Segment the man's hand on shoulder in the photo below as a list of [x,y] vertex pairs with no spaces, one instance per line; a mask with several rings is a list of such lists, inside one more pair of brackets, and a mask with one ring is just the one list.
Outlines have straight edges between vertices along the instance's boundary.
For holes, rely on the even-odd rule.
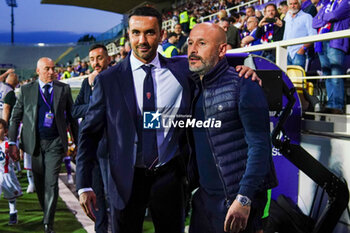
[[96,202],[96,196],[94,192],[92,191],[88,191],[81,193],[79,196],[79,201],[81,206],[85,213],[91,220],[95,222],[96,218],[94,214],[93,213],[92,208],[94,208],[97,212],[98,210]]
[[258,76],[254,70],[249,67],[242,65],[238,65],[237,67],[236,65],[236,70],[239,74],[239,77],[249,78],[250,76],[252,79],[252,81],[257,81],[261,87],[262,85],[262,81]]
[[226,215],[224,226],[224,232],[237,233],[242,231],[246,228],[251,207],[249,206],[251,205],[243,206],[236,200],[234,200],[234,201],[230,207]]

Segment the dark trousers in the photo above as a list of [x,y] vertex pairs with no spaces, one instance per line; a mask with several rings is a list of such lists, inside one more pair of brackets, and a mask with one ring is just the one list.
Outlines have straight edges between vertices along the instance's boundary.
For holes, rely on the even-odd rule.
[[32,159],[32,168],[36,192],[42,209],[44,213],[43,220],[43,224],[48,224],[52,226],[54,222],[54,218],[58,195],[58,178],[61,166],[63,155],[64,157],[64,151],[61,140],[58,136],[56,139],[50,140],[40,140],[40,146],[38,152],[33,154]]
[[94,214],[96,218],[95,225],[95,232],[98,233],[107,233],[108,231],[108,221],[107,208],[104,189],[104,185],[103,181],[99,164],[96,162],[93,169],[92,176],[92,188],[94,191],[96,195],[96,199],[97,205],[99,210],[97,212],[93,207],[92,209]]
[[115,233],[141,233],[146,209],[147,207],[151,215],[156,233],[182,233],[184,229],[184,205],[185,201],[184,192],[184,178],[177,169],[176,167],[172,167],[165,172],[150,176],[145,174],[145,169],[141,169],[135,168],[133,186],[131,196],[126,206],[123,210],[119,210],[111,206],[112,213],[112,231]]
[[[224,233],[224,223],[225,219],[228,209],[225,204],[225,198],[224,194],[220,195],[209,195],[203,188],[199,188],[194,195],[192,201],[192,213],[189,233]],[[262,222],[261,220],[266,202],[266,192],[258,196],[254,199],[248,220],[247,227],[242,233],[254,233],[257,231],[262,229]]]

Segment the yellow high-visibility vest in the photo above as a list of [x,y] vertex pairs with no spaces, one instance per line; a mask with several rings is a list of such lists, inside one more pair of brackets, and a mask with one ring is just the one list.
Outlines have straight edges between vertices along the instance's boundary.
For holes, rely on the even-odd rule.
[[189,29],[193,29],[193,27],[197,24],[196,21],[196,17],[193,17],[193,15],[190,19]]
[[188,13],[187,11],[182,11],[184,12],[181,12],[179,16],[180,20],[179,24],[180,22],[180,24],[189,22]]
[[125,37],[121,37],[120,40],[120,41],[119,45],[122,46],[125,44],[125,40],[126,38]]
[[167,58],[171,58],[173,56],[171,55],[174,49],[178,50],[176,46],[172,45],[170,46],[163,51],[163,56]]

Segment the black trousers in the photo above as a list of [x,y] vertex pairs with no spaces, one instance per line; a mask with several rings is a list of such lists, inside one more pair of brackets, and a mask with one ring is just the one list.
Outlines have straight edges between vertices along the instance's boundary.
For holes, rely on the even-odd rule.
[[106,198],[104,190],[104,185],[101,173],[100,167],[98,162],[96,161],[93,169],[92,182],[92,188],[94,191],[96,195],[96,202],[99,210],[97,212],[93,207],[92,210],[96,218],[95,225],[95,232],[98,233],[107,233],[108,231],[108,220],[107,207]]
[[[189,232],[192,233],[224,233],[224,223],[228,208],[226,207],[224,194],[208,194],[204,189],[200,187],[193,196],[192,201],[192,213]],[[262,222],[261,218],[266,204],[267,199],[266,192],[260,192],[252,201],[252,206],[248,220],[247,227],[242,233],[254,233],[257,231],[262,229]]]
[[62,159],[64,155],[64,151],[61,139],[58,136],[56,139],[50,140],[40,140],[40,147],[37,154],[33,154],[32,159],[32,168],[34,180],[35,187],[39,202],[44,213],[43,220],[43,224],[48,224],[52,226],[54,222],[54,218],[56,207],[58,195],[58,178],[62,162]]
[[182,233],[184,230],[184,207],[185,203],[184,186],[184,177],[176,166],[174,166],[161,173],[153,175],[145,174],[145,169],[141,169],[135,168],[133,186],[131,196],[125,208],[121,211],[111,206],[112,212],[112,229],[113,233],[142,233],[143,223],[146,209],[147,207],[152,217],[152,218],[156,233]]

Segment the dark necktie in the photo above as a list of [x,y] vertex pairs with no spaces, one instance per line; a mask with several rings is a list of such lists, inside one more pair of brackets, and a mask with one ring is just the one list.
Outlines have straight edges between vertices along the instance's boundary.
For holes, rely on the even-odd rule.
[[[145,165],[149,168],[154,167],[158,158],[157,142],[157,138],[156,129],[143,129],[142,134],[142,152],[144,160]],[[150,66],[143,65],[141,68],[146,72],[146,76],[144,80],[143,93],[143,112],[151,112],[156,111],[156,107],[154,95],[154,90],[152,74],[151,69],[152,71],[152,65]]]
[[49,104],[51,103],[49,103],[50,99],[51,96],[49,91],[51,86],[49,84],[45,84],[44,87],[45,91],[44,89],[44,96],[46,100]]

